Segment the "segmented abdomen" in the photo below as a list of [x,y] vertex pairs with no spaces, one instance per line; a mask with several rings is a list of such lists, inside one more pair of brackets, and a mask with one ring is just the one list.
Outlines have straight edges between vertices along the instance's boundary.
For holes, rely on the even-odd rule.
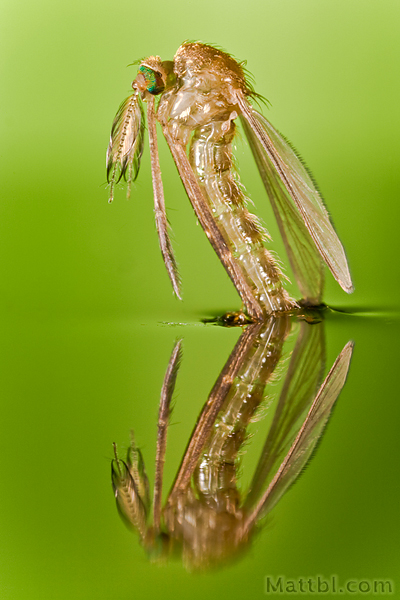
[[232,120],[214,121],[195,130],[191,142],[189,160],[220,231],[232,252],[254,294],[265,313],[289,311],[296,303],[291,299],[282,284],[283,275],[276,261],[262,244],[266,234],[256,217],[247,210],[246,205],[247,200],[233,168],[232,151],[232,142],[235,132],[235,125]]
[[236,473],[238,465],[238,453],[247,435],[246,430],[258,407],[263,400],[266,386],[271,379],[281,357],[283,345],[291,326],[289,316],[276,319],[271,318],[264,326],[253,325],[253,343],[227,394],[216,421],[203,450],[203,454],[195,472],[194,481],[198,492],[210,503],[225,505],[239,501],[240,496],[237,488]]

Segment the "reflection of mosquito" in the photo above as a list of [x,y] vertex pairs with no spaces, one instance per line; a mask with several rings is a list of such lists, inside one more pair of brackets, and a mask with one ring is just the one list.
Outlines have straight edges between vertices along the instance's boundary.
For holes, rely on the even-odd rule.
[[[160,123],[186,191],[199,221],[242,299],[247,312],[253,321],[261,320],[268,314],[290,311],[296,304],[283,287],[283,276],[277,262],[262,243],[267,235],[256,217],[246,209],[247,200],[233,167],[232,144],[236,130],[235,119],[240,118],[274,211],[293,271],[305,304],[320,305],[323,286],[323,260],[346,293],[353,290],[345,253],[332,225],[320,195],[307,170],[290,145],[268,121],[251,106],[250,101],[259,98],[245,77],[243,63],[238,63],[229,55],[215,48],[199,43],[184,43],[178,50],[173,61],[161,61],[160,57],[152,56],[140,62],[138,74],[132,85],[135,92],[122,103],[114,120],[107,156],[107,177],[111,184],[110,203],[114,196],[114,185],[124,177],[128,182],[128,196],[132,182],[137,176],[143,149],[144,119],[140,98],[147,102],[147,114],[156,221],[162,255],[176,295],[180,298],[180,285],[175,258],[170,243],[157,145],[156,120]],[[154,98],[160,96],[156,111]]]
[[276,318],[272,317],[264,324],[250,324],[242,334],[213,388],[192,434],[171,490],[162,509],[163,471],[170,406],[181,355],[181,341],[175,344],[162,388],[159,415],[153,505],[153,526],[148,525],[150,507],[149,486],[141,453],[132,440],[126,462],[119,458],[115,447],[115,459],[112,463],[112,481],[119,512],[127,524],[137,530],[144,546],[152,553],[158,549],[161,556],[167,556],[179,548],[187,565],[197,568],[210,566],[232,557],[247,545],[255,528],[297,478],[311,456],[346,379],[353,347],[350,341],[344,348],[320,387],[324,365],[324,345],[323,323],[310,325],[303,320],[272,422],[248,492],[242,496],[237,485],[237,472],[241,447],[246,438],[246,429],[265,394],[265,387],[270,381],[281,357],[283,344],[290,330],[291,324],[288,315]]

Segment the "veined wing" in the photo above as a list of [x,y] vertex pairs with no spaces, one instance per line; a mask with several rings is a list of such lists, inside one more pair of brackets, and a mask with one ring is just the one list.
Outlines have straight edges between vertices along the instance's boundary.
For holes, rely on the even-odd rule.
[[113,122],[106,160],[107,174],[107,181],[111,183],[109,203],[113,201],[114,185],[120,181],[123,176],[128,183],[128,196],[129,198],[131,182],[135,180],[139,172],[140,162],[143,150],[144,138],[144,123],[143,110],[139,98],[139,94],[136,90],[132,95],[125,99],[120,106]]
[[299,213],[282,181],[265,152],[257,137],[246,120],[241,116],[242,124],[274,212],[293,272],[303,298],[309,304],[320,304],[322,297],[324,279],[323,264],[321,257]]
[[245,525],[246,531],[250,530],[254,523],[272,509],[288,488],[297,478],[307,463],[320,437],[327,422],[334,404],[345,383],[349,368],[353,349],[353,342],[348,342],[341,352],[320,388],[296,438],[270,484],[255,508],[250,514]]
[[300,214],[303,221],[320,254],[343,289],[348,293],[353,292],[353,287],[345,253],[342,245],[334,229],[321,197],[304,166],[288,143],[270,123],[262,115],[252,108],[242,93],[237,93],[237,98],[243,117],[247,122],[262,149],[264,160],[270,162],[288,192],[280,199],[294,204]]

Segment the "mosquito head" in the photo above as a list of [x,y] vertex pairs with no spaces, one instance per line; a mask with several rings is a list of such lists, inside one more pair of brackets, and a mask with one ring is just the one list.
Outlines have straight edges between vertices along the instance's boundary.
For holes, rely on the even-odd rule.
[[161,93],[165,90],[166,86],[171,84],[171,80],[173,77],[173,61],[166,61],[162,62],[159,56],[154,56],[146,59],[140,63],[138,75],[132,84],[132,88],[138,90],[143,96],[147,92],[153,95],[157,95]]

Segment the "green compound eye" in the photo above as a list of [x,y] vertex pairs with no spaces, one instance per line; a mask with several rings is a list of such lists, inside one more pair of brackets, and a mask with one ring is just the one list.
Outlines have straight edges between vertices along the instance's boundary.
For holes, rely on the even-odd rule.
[[143,75],[146,81],[147,85],[146,90],[152,94],[157,94],[161,92],[165,87],[162,79],[160,74],[153,70],[148,67],[141,65],[139,70]]

